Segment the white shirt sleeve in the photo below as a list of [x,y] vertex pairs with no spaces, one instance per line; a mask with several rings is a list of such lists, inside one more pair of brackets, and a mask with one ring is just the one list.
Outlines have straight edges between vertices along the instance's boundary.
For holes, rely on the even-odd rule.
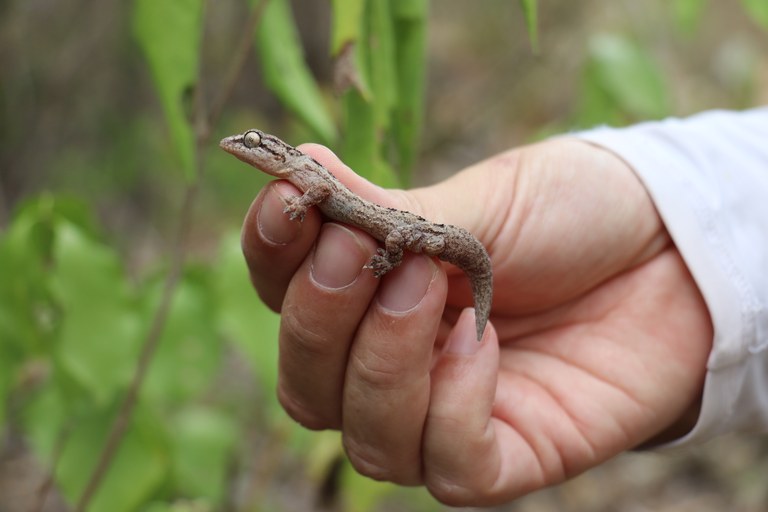
[[688,434],[667,446],[676,446],[707,440],[727,432],[768,432],[768,107],[742,112],[712,111],[689,118],[650,122],[623,129],[599,128],[574,135],[612,151],[624,159],[640,177],[706,301],[714,326],[713,348],[709,357],[700,416],[696,425]]

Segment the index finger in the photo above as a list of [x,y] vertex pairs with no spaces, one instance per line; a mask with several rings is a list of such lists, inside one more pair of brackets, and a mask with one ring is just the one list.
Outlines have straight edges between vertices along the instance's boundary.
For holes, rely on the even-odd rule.
[[[291,221],[283,211],[287,199],[292,196],[301,195],[301,191],[286,181],[281,180],[269,184],[253,202],[245,219],[242,232],[242,248],[253,284],[262,299],[273,310],[280,311],[289,282],[309,253],[319,233],[322,218],[317,208],[309,208],[303,222]],[[316,144],[303,144],[297,148],[312,157],[324,166],[354,193],[385,206],[396,206],[397,198],[358,175],[341,161],[329,148]]]
[[322,220],[316,209],[309,210],[303,222],[293,221],[283,212],[287,198],[302,194],[299,190],[288,182],[280,180],[268,184],[253,202],[246,215],[242,230],[241,245],[252,282],[262,300],[273,310],[280,311],[287,287],[293,275],[307,256],[317,238]]

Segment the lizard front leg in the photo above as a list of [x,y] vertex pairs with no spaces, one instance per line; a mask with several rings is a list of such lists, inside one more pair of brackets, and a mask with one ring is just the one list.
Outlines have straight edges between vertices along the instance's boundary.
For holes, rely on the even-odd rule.
[[291,197],[285,200],[285,206],[283,212],[289,214],[289,219],[303,221],[307,210],[311,207],[320,203],[326,199],[331,194],[331,189],[328,184],[321,182],[313,185],[305,191],[303,195]]

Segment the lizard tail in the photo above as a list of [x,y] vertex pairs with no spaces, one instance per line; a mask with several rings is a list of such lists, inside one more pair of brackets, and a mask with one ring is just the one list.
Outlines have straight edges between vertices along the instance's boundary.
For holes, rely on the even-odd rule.
[[481,340],[490,315],[493,290],[493,278],[490,258],[484,246],[469,232],[461,228],[454,227],[453,236],[440,258],[457,266],[465,273],[469,280],[473,296],[476,320],[477,340]]
[[[476,320],[477,340],[481,340],[490,315],[492,295],[493,283],[492,275],[490,271],[483,271],[475,272],[467,271],[472,290],[474,302]],[[490,261],[488,261],[488,267],[490,267]]]

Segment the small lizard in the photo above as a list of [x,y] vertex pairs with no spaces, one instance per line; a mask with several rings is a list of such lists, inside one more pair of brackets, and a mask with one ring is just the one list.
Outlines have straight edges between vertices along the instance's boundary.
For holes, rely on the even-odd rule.
[[284,210],[292,220],[303,219],[308,208],[317,205],[323,214],[329,218],[361,228],[384,244],[365,267],[372,269],[375,277],[381,277],[401,263],[404,249],[433,256],[457,266],[468,276],[472,289],[476,313],[477,340],[481,340],[490,312],[492,293],[492,273],[490,259],[484,247],[469,231],[457,226],[433,223],[412,213],[378,205],[358,197],[317,161],[274,136],[254,129],[225,138],[220,143],[220,147],[243,161],[274,177],[287,180],[304,193],[288,200]]

